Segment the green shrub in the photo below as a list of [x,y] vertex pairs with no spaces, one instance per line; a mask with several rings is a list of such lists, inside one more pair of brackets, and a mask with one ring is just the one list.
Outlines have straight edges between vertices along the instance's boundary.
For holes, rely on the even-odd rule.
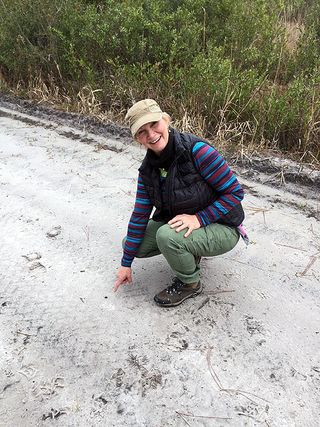
[[[38,77],[49,87],[55,87],[75,101],[79,91],[85,86],[101,89],[96,94],[104,110],[112,109],[122,112],[135,100],[145,97],[155,97],[177,120],[186,114],[200,118],[207,134],[215,134],[222,126],[242,129],[244,122],[251,131],[241,138],[242,143],[266,141],[270,146],[295,152],[311,150],[314,156],[319,156],[319,130],[316,124],[319,120],[320,8],[318,2],[309,0],[223,0],[217,1],[205,0],[74,0],[0,0],[0,68],[7,83],[12,86],[27,87]],[[289,25],[301,27],[301,35],[294,49],[287,44]],[[235,132],[230,141],[239,139],[239,132]]]

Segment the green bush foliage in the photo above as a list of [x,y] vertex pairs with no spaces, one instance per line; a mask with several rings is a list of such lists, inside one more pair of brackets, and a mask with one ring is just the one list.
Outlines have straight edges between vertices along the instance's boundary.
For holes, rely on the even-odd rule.
[[[50,87],[56,87],[74,100],[83,86],[101,89],[97,94],[102,109],[123,112],[133,101],[154,96],[176,120],[184,116],[195,117],[203,123],[206,136],[213,136],[222,128],[230,130],[225,134],[232,144],[240,140],[242,144],[256,143],[296,153],[309,153],[319,159],[320,117],[320,7],[318,2],[309,0],[163,0],[38,0],[0,0],[0,71],[8,85],[25,88],[38,77]],[[244,138],[240,131],[244,124],[247,130]]]

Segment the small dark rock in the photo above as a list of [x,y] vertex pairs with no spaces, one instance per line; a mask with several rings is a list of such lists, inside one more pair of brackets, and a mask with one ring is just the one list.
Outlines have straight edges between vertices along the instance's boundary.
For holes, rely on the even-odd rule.
[[123,414],[124,413],[124,409],[122,405],[118,405],[117,412],[119,414]]

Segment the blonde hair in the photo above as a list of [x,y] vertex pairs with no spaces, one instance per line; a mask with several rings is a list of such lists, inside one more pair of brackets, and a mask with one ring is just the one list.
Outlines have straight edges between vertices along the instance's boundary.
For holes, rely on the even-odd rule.
[[163,115],[162,119],[163,118],[169,125],[171,122],[171,117],[168,113],[164,112]]
[[[168,113],[164,112],[163,111],[161,119],[165,120],[165,121],[167,124],[169,128],[171,121],[171,117]],[[137,133],[136,133],[133,138],[136,142],[139,142],[137,138]]]

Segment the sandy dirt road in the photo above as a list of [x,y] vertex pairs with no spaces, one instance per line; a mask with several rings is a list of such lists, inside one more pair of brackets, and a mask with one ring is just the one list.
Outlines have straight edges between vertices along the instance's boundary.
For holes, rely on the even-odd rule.
[[161,309],[153,304],[153,295],[171,280],[171,275],[162,256],[134,263],[134,284],[123,288],[115,295],[112,290],[115,275],[121,256],[121,242],[133,204],[138,166],[144,152],[115,140],[89,135],[7,110],[0,109],[0,209],[1,213],[0,294],[0,426],[142,426],[151,427],[174,426],[318,426],[320,416],[320,226],[312,212],[319,212],[319,202],[287,194],[281,190],[239,177],[247,191],[245,202],[246,224],[252,242],[247,249],[241,241],[235,249],[224,256],[202,260],[202,278],[205,288],[203,295],[174,309]]

